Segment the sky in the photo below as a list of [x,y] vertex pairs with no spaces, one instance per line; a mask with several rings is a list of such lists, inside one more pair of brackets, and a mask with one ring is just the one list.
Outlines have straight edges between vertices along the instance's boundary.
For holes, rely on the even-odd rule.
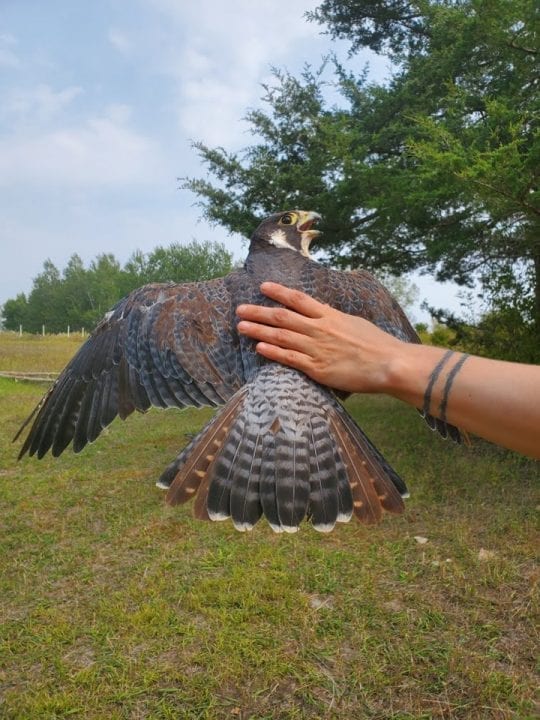
[[[30,289],[46,258],[62,270],[75,252],[87,264],[100,253],[111,252],[123,264],[136,249],[145,252],[169,243],[212,240],[223,242],[239,261],[247,254],[247,241],[203,221],[193,193],[179,189],[179,177],[205,177],[205,171],[192,145],[195,140],[232,151],[248,146],[252,140],[245,118],[247,110],[262,105],[263,84],[271,80],[272,66],[298,74],[307,62],[317,69],[326,55],[334,53],[359,71],[368,63],[371,79],[381,81],[389,74],[388,60],[367,53],[347,60],[347,43],[331,41],[319,25],[306,21],[304,14],[318,5],[320,0],[98,0],[83,3],[66,0],[0,0],[0,303]],[[412,311],[413,320],[428,320],[419,303],[425,299],[432,305],[460,309],[455,286],[415,275],[421,296]]]

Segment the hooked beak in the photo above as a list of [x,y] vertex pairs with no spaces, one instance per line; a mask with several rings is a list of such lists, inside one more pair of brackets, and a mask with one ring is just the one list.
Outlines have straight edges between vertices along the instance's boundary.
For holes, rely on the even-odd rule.
[[323,219],[318,213],[312,211],[299,211],[299,219],[297,223],[297,228],[301,235],[301,254],[307,257],[310,257],[309,250],[310,242],[322,233],[318,230],[312,229],[314,224]]

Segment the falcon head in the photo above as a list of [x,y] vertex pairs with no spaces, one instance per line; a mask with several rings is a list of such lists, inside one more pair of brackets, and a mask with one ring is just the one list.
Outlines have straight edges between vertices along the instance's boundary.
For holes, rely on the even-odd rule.
[[312,211],[292,210],[273,214],[264,220],[254,232],[252,239],[258,239],[280,248],[285,248],[299,252],[306,257],[310,257],[309,248],[311,241],[321,233],[317,230],[312,229],[314,224],[322,219],[318,213]]

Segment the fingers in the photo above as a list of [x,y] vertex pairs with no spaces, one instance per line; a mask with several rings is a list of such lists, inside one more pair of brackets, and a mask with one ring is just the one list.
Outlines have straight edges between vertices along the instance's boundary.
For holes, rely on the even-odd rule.
[[237,307],[237,314],[241,319],[237,327],[239,332],[259,341],[256,347],[257,352],[270,359],[300,370],[309,374],[313,370],[318,338],[321,332],[320,326],[330,311],[334,312],[330,307],[319,302],[299,291],[290,289],[276,283],[266,282],[261,285],[261,290],[265,295],[287,307],[270,307],[244,304]]
[[269,297],[292,308],[292,311],[282,307],[271,307],[241,304],[237,309],[237,314],[241,319],[295,331],[307,335],[312,335],[314,330],[312,320],[320,319],[332,309],[299,291],[289,289],[276,283],[265,282],[261,286],[261,290]]
[[[268,325],[242,320],[238,323],[238,331],[243,334],[260,341],[283,348],[300,351],[305,354],[309,354],[310,340],[303,334],[299,333],[282,328],[284,324],[280,323],[280,327],[275,327]],[[266,310],[275,310],[266,308]]]
[[327,306],[321,303],[302,292],[297,290],[293,290],[277,283],[269,282],[264,282],[261,286],[261,291],[267,296],[298,312],[307,317],[314,318],[322,317]]
[[268,344],[264,342],[259,342],[256,347],[258,353],[269,359],[299,370],[308,374],[312,366],[311,358],[300,352],[293,350],[282,348],[272,344]]
[[270,307],[254,305],[240,305],[237,309],[237,314],[243,321],[248,320],[254,323],[277,327],[305,334],[310,334],[310,320],[297,313],[282,307]]

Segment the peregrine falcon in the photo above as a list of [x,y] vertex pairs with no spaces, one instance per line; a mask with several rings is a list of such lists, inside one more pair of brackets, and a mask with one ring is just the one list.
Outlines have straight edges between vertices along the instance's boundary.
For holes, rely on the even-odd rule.
[[[313,227],[320,217],[316,212],[293,210],[270,215],[254,231],[245,265],[225,277],[205,282],[150,284],[132,292],[107,313],[20,429],[17,438],[33,422],[19,454],[41,457],[50,450],[58,457],[70,443],[77,454],[118,416],[124,420],[135,410],[143,413],[150,407],[221,406],[213,418],[164,471],[157,484],[167,491],[167,501],[174,506],[194,498],[194,514],[199,519],[222,520],[230,518],[239,531],[250,530],[263,514],[275,532],[295,532],[306,518],[317,531],[327,532],[354,516],[366,525],[378,522],[384,512],[403,513],[406,485],[347,412],[332,389],[316,383],[298,371],[267,360],[255,352],[253,341],[237,332],[236,306],[243,303],[275,304],[259,292],[262,281],[274,281],[302,291],[346,313],[361,316],[402,340],[419,343],[419,339],[397,302],[373,276],[365,271],[341,272],[323,266],[309,257],[310,242],[320,233]],[[427,416],[428,423],[443,435],[459,440],[459,430]]]

